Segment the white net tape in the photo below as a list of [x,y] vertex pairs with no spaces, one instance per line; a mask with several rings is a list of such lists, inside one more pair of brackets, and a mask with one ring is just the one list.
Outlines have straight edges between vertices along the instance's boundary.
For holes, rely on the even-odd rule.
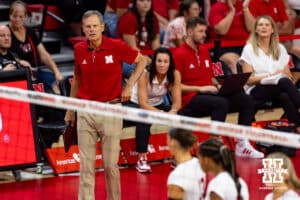
[[172,127],[180,128],[204,132],[244,139],[248,139],[263,142],[271,143],[286,146],[300,148],[300,135],[296,134],[269,130],[233,124],[225,123],[202,119],[188,117],[177,115],[173,115],[165,113],[127,107],[92,101],[83,100],[38,92],[3,86],[0,86],[0,97],[42,105],[59,108],[80,111],[112,117],[116,117],[140,122],[164,125]]

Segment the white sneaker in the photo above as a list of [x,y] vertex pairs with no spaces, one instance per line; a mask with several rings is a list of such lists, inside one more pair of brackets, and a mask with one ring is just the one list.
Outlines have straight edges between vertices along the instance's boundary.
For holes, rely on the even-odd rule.
[[249,142],[250,141],[241,141],[236,144],[235,153],[236,156],[252,158],[263,158],[264,156],[264,154],[263,153],[256,150]]
[[141,173],[150,173],[151,171],[151,167],[147,162],[147,158],[145,157],[141,157],[138,161],[136,167],[137,171]]

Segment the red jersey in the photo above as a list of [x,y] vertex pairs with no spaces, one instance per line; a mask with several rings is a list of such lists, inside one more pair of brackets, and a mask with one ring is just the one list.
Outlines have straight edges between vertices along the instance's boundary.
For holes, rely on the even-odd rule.
[[284,0],[270,0],[268,3],[263,0],[251,0],[249,6],[249,8],[254,17],[256,17],[262,15],[270,15],[276,23],[277,22],[283,22],[288,20],[288,18],[285,7],[283,1]]
[[[144,22],[141,35],[142,35],[142,39],[141,40],[137,37],[138,35],[138,22],[136,17],[132,12],[128,12],[122,16],[119,21],[117,29],[118,37],[122,37],[123,34],[134,35],[136,36],[137,46],[140,50],[151,50],[152,48],[152,41],[148,41],[148,33],[146,27],[146,22]],[[154,16],[155,17],[154,19],[155,33],[158,34],[159,34],[159,26],[157,18]]]
[[169,19],[168,10],[173,9],[178,11],[179,9],[179,1],[177,0],[153,0],[153,8],[155,12],[167,19]]
[[[176,69],[178,69],[181,74],[181,79],[182,84],[189,85],[199,86],[212,85],[212,80],[213,76],[211,59],[209,51],[206,47],[200,45],[198,52],[197,52],[186,43],[183,43],[180,47],[173,49],[173,55]],[[186,92],[182,94],[182,107],[185,107],[190,101],[192,97],[196,95],[196,92]]]
[[[249,33],[247,30],[244,20],[243,7],[242,2],[241,0],[237,0],[234,6],[236,11],[231,25],[228,32],[224,35],[212,34],[217,38],[229,41],[245,40],[249,38]],[[212,28],[217,25],[220,21],[226,17],[230,11],[230,9],[227,3],[221,2],[216,2],[216,3],[212,5],[209,15],[209,20],[208,18],[209,23]]]
[[133,0],[108,0],[108,3],[107,1],[108,6],[116,12],[116,10],[117,8],[128,9],[132,1]]
[[74,48],[74,52],[75,64],[74,73],[80,82],[77,95],[78,98],[103,102],[109,101],[120,97],[122,88],[122,62],[133,63],[137,56],[138,52],[130,47],[124,42],[120,40],[116,40],[108,38],[103,36],[101,45],[96,49],[90,49],[88,45],[87,40],[76,44]]

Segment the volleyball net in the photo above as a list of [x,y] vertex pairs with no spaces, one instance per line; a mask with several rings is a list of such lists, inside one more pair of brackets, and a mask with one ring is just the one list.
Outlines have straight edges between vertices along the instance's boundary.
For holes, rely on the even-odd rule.
[[67,97],[38,92],[3,86],[0,86],[0,97],[3,98],[39,105],[63,109],[67,109],[101,115],[120,118],[127,120],[161,125],[165,125],[170,127],[186,129],[196,131],[198,131],[232,137],[270,143],[291,147],[300,148],[300,135],[297,134],[263,129],[259,128],[226,123],[197,118],[187,117],[179,115],[171,115],[166,113],[150,111],[134,108],[122,106],[122,107],[110,104]]
[[[34,164],[41,161],[37,158],[42,155],[35,153],[31,153],[38,148],[33,148],[33,143],[41,143],[40,135],[29,134],[26,132],[35,131],[30,129],[31,124],[30,119],[26,114],[32,105],[43,106],[63,110],[67,109],[111,117],[115,117],[135,122],[142,122],[165,126],[168,128],[172,127],[186,129],[194,131],[200,134],[215,134],[232,138],[248,139],[253,141],[274,144],[289,147],[300,148],[300,136],[297,134],[270,130],[252,127],[213,121],[205,119],[194,118],[178,115],[173,115],[161,112],[156,112],[105,103],[90,101],[33,91],[25,89],[5,86],[1,85],[0,90],[0,143],[2,147],[0,153],[0,169],[10,169],[15,162],[19,167],[24,163]],[[60,174],[70,172],[75,172],[79,170],[80,158],[77,145],[73,145],[66,154],[63,147],[64,146],[45,149],[45,154],[53,170],[54,174]],[[171,158],[166,141],[166,131],[162,132],[164,133],[151,135],[148,147],[150,161],[160,161]],[[126,166],[126,169],[137,171],[133,166],[137,161],[137,153],[135,152],[135,138],[127,138],[121,140],[121,152],[119,162],[120,166]],[[126,185],[137,189],[137,181],[146,180],[142,179],[132,180],[132,175],[127,175],[128,171],[121,171],[121,176],[126,178]],[[154,167],[154,175],[159,169],[159,173],[164,173],[160,177],[160,183],[165,189],[166,185],[167,175],[171,171],[161,167],[157,168]],[[96,168],[101,169],[102,164],[102,160],[101,152],[97,151],[96,160]],[[72,189],[61,189],[67,191],[76,189],[78,185],[77,180],[65,187],[72,187]],[[75,197],[77,195],[64,192],[63,198]],[[150,193],[145,195],[142,199],[151,199]],[[164,190],[160,196],[166,196],[166,190]],[[15,131],[15,136],[10,135],[12,131]],[[103,187],[101,192],[106,193]],[[141,196],[141,191],[137,193]],[[32,141],[29,138],[34,137]],[[152,184],[146,181],[146,184]],[[135,197],[130,198],[128,199],[135,199]],[[133,195],[132,193],[127,195]]]

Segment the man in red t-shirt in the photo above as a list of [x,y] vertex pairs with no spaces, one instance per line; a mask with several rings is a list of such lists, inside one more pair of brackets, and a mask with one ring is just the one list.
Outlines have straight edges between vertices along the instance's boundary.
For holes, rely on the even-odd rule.
[[[143,71],[146,64],[146,58],[130,47],[124,41],[110,39],[103,36],[104,26],[102,15],[97,11],[92,10],[85,13],[82,18],[82,27],[87,40],[79,43],[74,47],[75,66],[74,71],[74,77],[71,88],[71,97],[120,105],[120,101],[129,101],[133,85]],[[96,144],[98,138],[101,138],[101,144],[106,183],[107,199],[114,200],[118,200],[121,198],[120,183],[120,176],[117,163],[118,163],[120,147],[120,137],[122,130],[122,119],[118,118],[101,116],[84,112],[77,112],[78,141],[80,157],[80,174],[79,199],[94,199],[95,174]],[[123,90],[122,88],[122,67],[121,62],[136,63],[136,67]],[[65,122],[74,123],[75,119],[74,111],[68,110],[65,117]]]
[[[208,49],[203,44],[205,40],[207,27],[205,20],[198,18],[192,18],[187,21],[187,37],[184,44],[174,50],[173,55],[176,68],[181,72],[182,104],[183,106],[179,113],[183,115],[194,117],[198,117],[210,115],[212,120],[225,122],[226,115],[229,110],[239,112],[239,116],[238,123],[244,125],[250,125],[254,118],[254,103],[251,97],[243,92],[225,96],[221,96],[217,94],[221,86],[214,84],[213,77],[211,59]],[[263,157],[263,154],[254,149],[247,140],[238,140],[236,147],[236,151],[243,156],[256,158]]]

